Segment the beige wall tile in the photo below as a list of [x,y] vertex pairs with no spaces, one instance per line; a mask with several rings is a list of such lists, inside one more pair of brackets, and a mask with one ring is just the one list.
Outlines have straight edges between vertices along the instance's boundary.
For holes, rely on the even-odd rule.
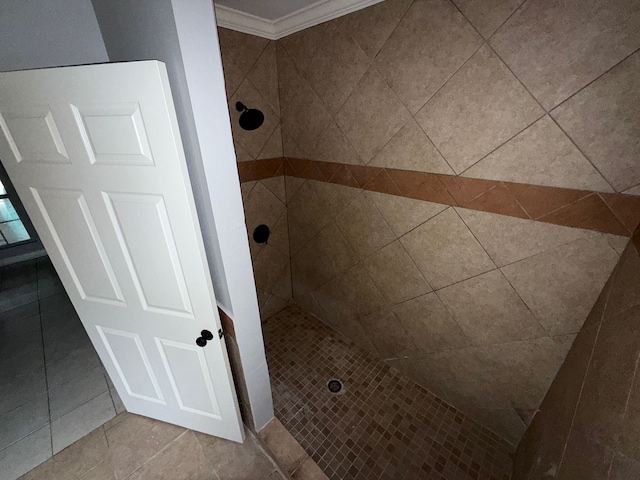
[[274,130],[270,137],[265,144],[263,148],[259,154],[256,159],[267,159],[271,158],[282,157],[284,153],[282,139],[282,134],[281,125],[278,125]]
[[269,40],[259,37],[242,33],[224,28],[218,28],[218,33],[221,50],[227,53],[245,74],[248,74],[253,66],[269,43]]
[[462,64],[480,47],[482,39],[451,2],[440,0],[419,0],[414,2],[376,58],[376,64],[393,89],[402,100],[411,113],[416,113]]
[[363,261],[363,265],[389,305],[393,305],[427,293],[432,290],[399,241],[394,241],[367,258]]
[[245,182],[240,184],[242,198],[243,200],[243,204],[246,203],[250,193],[257,183],[257,181],[253,181],[249,182]]
[[282,48],[291,58],[300,72],[306,72],[311,63],[313,56],[324,40],[327,23],[322,24],[308,28],[285,37],[277,41],[278,49]]
[[523,2],[523,0],[454,0],[455,3],[466,17],[473,25],[485,38],[489,38],[498,28]]
[[254,157],[249,153],[236,141],[234,141],[234,148],[236,156],[236,161],[239,162],[250,161],[254,160]]
[[284,270],[280,276],[276,281],[273,287],[272,291],[273,295],[283,299],[292,299],[292,282],[291,267],[289,264]]
[[[553,116],[617,191],[623,191],[640,183],[640,145],[637,134],[640,129],[640,65],[640,53],[636,53],[596,81],[552,111]],[[640,32],[640,9],[638,9],[638,21],[636,29]],[[640,33],[637,33],[638,42],[640,45]]]
[[609,480],[624,480],[632,478],[640,478],[640,462],[633,459],[618,452],[613,460],[609,476]]
[[260,56],[251,69],[247,76],[250,81],[256,89],[269,104],[277,115],[280,115],[279,87],[278,82],[277,62],[276,53],[276,42],[270,41],[264,49]]
[[617,261],[618,256],[605,239],[599,236],[591,236],[534,256],[502,268],[503,273],[548,333],[552,335],[574,333],[579,330],[603,287]]
[[594,236],[593,232],[550,224],[490,213],[460,208],[456,207],[455,209],[478,240],[497,265],[501,267],[523,259],[582,238]]
[[295,254],[292,259],[292,267],[294,294],[297,297],[324,284],[339,274],[344,272],[356,263],[356,256],[334,222],[332,222],[323,229],[306,245]]
[[231,56],[229,51],[221,46],[221,55],[223,64],[223,68],[225,84],[225,90],[227,98],[231,98],[239,86],[245,78],[245,74],[239,66],[234,61]]
[[283,299],[277,296],[272,294],[268,298],[260,311],[260,317],[263,322],[282,310],[287,307],[290,303],[290,299]]
[[302,185],[307,180],[297,177],[285,176],[285,186],[287,198],[287,202],[288,204],[299,190]]
[[640,184],[629,189],[624,191],[623,193],[631,195],[640,195]]
[[383,218],[365,194],[362,191],[336,218],[336,224],[355,253],[357,258],[361,259],[375,252],[381,248],[395,240],[396,237],[387,225]]
[[294,140],[293,133],[290,133],[283,130],[282,134],[283,152],[285,157],[298,158],[304,159],[309,156],[298,146]]
[[394,233],[399,237],[446,209],[446,205],[439,204],[386,194],[382,193],[367,191],[366,194],[384,218],[387,223]]
[[[294,295],[294,302],[298,305],[305,311],[312,314],[319,319],[325,321],[325,323],[330,324],[323,318],[325,314],[324,310],[316,300],[312,293],[310,292],[303,295]],[[371,351],[375,351],[372,345],[371,347]]]
[[433,289],[437,289],[493,269],[495,265],[457,214],[453,208],[449,208],[399,239]]
[[320,140],[309,156],[313,159],[323,161],[341,163],[345,164],[362,165],[363,163],[358,154],[335,122],[332,120],[322,134]]
[[549,116],[545,116],[504,144],[464,172],[463,176],[467,177],[500,180],[521,183],[607,192],[613,191],[610,185],[586,158],[580,152]]
[[305,72],[305,77],[324,104],[330,114],[335,115],[360,79],[368,69],[370,61],[362,49],[350,35],[348,29],[343,27],[342,22],[328,22],[322,42],[318,46]]
[[574,0],[562,2],[549,2],[542,0],[528,2],[501,27],[491,40],[491,44],[514,72],[546,109],[554,107],[631,53],[640,45],[640,11],[635,0],[622,0],[604,3],[597,0]]
[[607,316],[609,317],[617,315],[627,309],[640,304],[640,290],[637,285],[640,285],[640,258],[637,253],[635,245],[631,242],[629,242],[615,270],[611,292],[607,308]]
[[559,470],[557,478],[560,480],[570,480],[576,478],[587,480],[597,480],[607,477],[610,469],[613,458],[613,453],[611,450],[589,438],[580,432],[572,430],[567,443],[562,463]]
[[426,135],[415,121],[411,120],[396,134],[367,165],[374,166],[446,174],[455,174]]
[[424,353],[430,353],[465,347],[470,345],[459,326],[453,319],[436,294],[430,293],[394,306],[392,310],[418,349]]
[[[255,159],[260,153],[270,138],[273,132],[280,123],[280,118],[269,105],[269,104],[248,80],[244,80],[234,94],[229,100],[229,111],[231,119],[231,125],[234,140],[239,144]],[[238,112],[235,106],[238,101],[242,102],[248,108],[253,108],[261,110],[264,115],[264,123],[260,128],[250,131],[240,128],[239,123],[241,112]]]
[[602,234],[603,237],[606,238],[609,243],[616,252],[620,255],[623,253],[630,241],[629,237],[619,236],[621,235],[607,234]]
[[439,290],[437,295],[449,311],[472,345],[479,345],[510,342],[520,340],[539,338],[547,334],[498,269]]
[[612,318],[605,318],[600,327],[597,340],[587,372],[583,388],[583,395],[607,397],[607,401],[626,406],[636,373],[636,366],[640,353],[640,332],[637,327],[640,316],[640,307],[633,307]]
[[315,234],[332,220],[340,211],[360,193],[359,189],[315,181],[305,181],[288,205],[290,243],[292,255],[308,242]]
[[362,10],[359,10],[340,19],[347,29],[369,58],[373,59],[378,53],[412,3],[412,0],[386,0]]
[[514,408],[491,409],[474,408],[469,406],[464,408],[464,413],[479,422],[484,426],[504,437],[509,442],[516,445],[526,430],[526,426]]
[[289,264],[289,257],[281,253],[272,246],[266,245],[260,252],[253,261],[253,267],[256,285],[257,289],[270,293],[272,292],[273,286],[284,270]]
[[[286,155],[302,158],[310,153],[316,145],[319,139],[318,132],[324,131],[330,122],[331,117],[321,101],[308,83],[300,73],[289,56],[284,49],[277,48],[279,85],[284,149]],[[299,154],[287,148],[288,136],[302,153]]]
[[433,96],[421,111],[417,113],[415,118],[443,155],[451,167],[459,174],[540,117],[544,113],[531,96],[486,44],[457,72],[437,94]]
[[546,336],[538,339],[501,344],[481,346],[443,352],[429,355],[426,365],[449,376],[447,380],[450,391],[450,398],[455,399],[453,403],[463,409],[467,406],[478,408],[498,409],[515,407],[524,409],[537,408],[563,360],[553,341]]
[[248,232],[250,236],[257,225],[265,224],[273,228],[278,220],[285,211],[285,204],[265,186],[262,182],[258,182],[252,190],[244,204],[245,218]]
[[411,116],[375,68],[371,67],[360,81],[335,117],[337,123],[365,163],[369,162],[396,133],[410,120]]
[[326,283],[321,287],[313,292],[315,298],[328,315],[333,318],[333,322],[341,322],[345,319],[359,317],[380,309],[386,304],[362,265],[357,264],[336,279]]
[[273,193],[281,202],[286,203],[285,178],[284,176],[278,176],[260,180],[263,185]]
[[371,342],[375,346],[379,357],[383,359],[400,357],[410,355],[416,353],[416,349],[410,337],[396,318],[392,311],[385,308],[373,312],[360,318],[359,321]]
[[[318,315],[323,321],[347,337],[348,339],[357,343],[370,352],[378,355],[377,351],[369,339],[362,325],[358,322],[356,308],[352,301],[351,295],[344,290],[346,283],[339,281],[334,282],[330,282],[313,292],[312,296],[318,304],[320,316]],[[378,308],[382,307],[381,303]]]
[[406,358],[385,359],[385,363],[396,369],[409,378],[427,390],[440,398],[451,405],[453,403],[447,398],[448,390],[446,383],[446,376],[429,368],[425,357],[408,357]]

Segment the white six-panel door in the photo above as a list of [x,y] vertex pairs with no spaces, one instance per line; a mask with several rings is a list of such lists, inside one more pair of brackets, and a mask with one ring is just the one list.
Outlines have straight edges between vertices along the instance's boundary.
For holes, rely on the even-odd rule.
[[[84,325],[126,407],[130,411],[236,441],[244,439],[224,341],[218,337],[220,324],[165,67],[157,61],[147,61],[0,73],[0,157]],[[200,347],[196,343],[203,330],[211,331],[213,338]]]

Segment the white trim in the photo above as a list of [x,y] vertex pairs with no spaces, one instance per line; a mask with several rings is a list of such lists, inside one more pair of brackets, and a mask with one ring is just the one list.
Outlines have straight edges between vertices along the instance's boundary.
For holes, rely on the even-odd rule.
[[308,6],[275,20],[269,20],[215,3],[215,12],[218,26],[272,40],[276,40],[302,30],[356,11],[378,3],[385,0],[320,0]]

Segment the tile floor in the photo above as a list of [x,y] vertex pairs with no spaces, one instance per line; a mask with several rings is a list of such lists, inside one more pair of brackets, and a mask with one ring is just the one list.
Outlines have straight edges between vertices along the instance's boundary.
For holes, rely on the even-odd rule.
[[111,419],[124,408],[107,375],[49,260],[45,257],[0,268],[0,480],[13,480],[36,466]]
[[[314,317],[293,306],[270,318],[263,328],[277,417],[330,479],[447,479],[509,479],[511,470],[511,446],[502,439],[386,365],[378,361]],[[343,382],[343,390],[337,394],[330,393],[326,386],[333,377]]]
[[165,479],[178,480],[182,479],[213,480],[284,480],[285,478],[270,457],[253,436],[248,434],[245,443],[241,444],[213,437],[155,420],[124,412],[109,421],[24,476],[22,480],[64,480],[71,479],[94,480],[138,480]]

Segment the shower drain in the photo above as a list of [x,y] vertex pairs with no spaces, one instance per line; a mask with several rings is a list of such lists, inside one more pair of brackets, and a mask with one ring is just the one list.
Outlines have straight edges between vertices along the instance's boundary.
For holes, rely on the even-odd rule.
[[339,380],[333,379],[328,382],[327,386],[328,390],[332,393],[337,393],[341,391],[342,389],[342,384]]

